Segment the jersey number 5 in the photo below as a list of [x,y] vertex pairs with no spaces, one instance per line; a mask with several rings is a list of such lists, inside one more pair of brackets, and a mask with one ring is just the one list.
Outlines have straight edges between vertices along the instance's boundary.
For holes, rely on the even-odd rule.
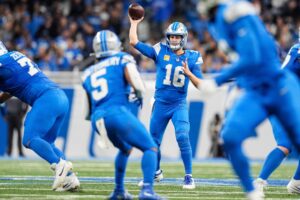
[[167,66],[166,64],[166,76],[164,80],[163,79],[163,84],[166,85],[171,85],[171,83],[176,87],[182,87],[184,86],[185,76],[181,73],[179,72],[182,72],[182,66],[179,66],[175,67],[174,76],[172,81],[172,83],[170,79],[171,79],[172,64],[168,64]]
[[98,101],[105,97],[108,93],[108,89],[107,80],[104,78],[100,76],[104,76],[102,75],[106,74],[106,68],[105,68],[96,72],[91,75],[91,85],[93,88],[92,94],[92,98],[97,101]]
[[19,66],[24,67],[29,66],[29,70],[28,73],[31,77],[32,76],[39,72],[39,70],[35,65],[30,59],[26,57],[23,57],[20,59],[16,61],[21,65]]

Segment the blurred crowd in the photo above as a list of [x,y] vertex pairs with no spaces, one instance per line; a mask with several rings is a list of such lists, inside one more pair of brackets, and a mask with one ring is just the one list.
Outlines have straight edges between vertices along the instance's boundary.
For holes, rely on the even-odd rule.
[[[138,62],[140,71],[145,72],[154,72],[155,68],[154,63],[141,55],[128,45],[128,35],[129,23],[127,15],[128,6],[134,1],[130,0],[2,0],[0,3],[0,37],[9,49],[16,49],[24,53],[34,60],[42,70],[55,71],[71,71],[75,69],[87,58],[92,51],[92,39],[97,31],[105,29],[109,29],[117,33],[123,43],[124,51],[131,53],[135,56]],[[176,20],[185,23],[189,31],[188,42],[186,48],[200,51],[204,59],[205,63],[203,66],[203,72],[215,72],[219,70],[222,65],[228,61],[228,57],[218,50],[217,45],[209,32],[207,20],[200,11],[201,4],[201,0],[134,0],[143,6],[146,12],[145,18],[139,27],[139,39],[150,44],[154,44],[160,41],[164,38],[164,32],[168,24]],[[257,10],[270,32],[277,40],[280,54],[283,59],[292,44],[298,40],[298,27],[300,27],[300,0],[252,0]]]

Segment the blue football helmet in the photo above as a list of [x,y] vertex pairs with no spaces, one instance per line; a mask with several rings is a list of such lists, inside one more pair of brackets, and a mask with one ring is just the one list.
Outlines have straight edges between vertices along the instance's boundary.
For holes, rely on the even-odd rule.
[[1,40],[0,42],[0,56],[4,54],[8,53],[8,51],[6,47],[5,46]]
[[[166,41],[168,46],[173,50],[177,50],[184,47],[186,45],[187,41],[188,32],[186,27],[183,23],[179,22],[175,22],[171,24],[170,24],[167,29],[165,34],[166,36]],[[178,35],[182,37],[181,41],[177,44],[171,44],[170,40],[170,36],[172,35]]]
[[97,33],[93,40],[93,48],[96,58],[98,58],[110,56],[117,53],[121,50],[121,43],[117,35],[113,32],[109,30],[103,30],[98,32]]

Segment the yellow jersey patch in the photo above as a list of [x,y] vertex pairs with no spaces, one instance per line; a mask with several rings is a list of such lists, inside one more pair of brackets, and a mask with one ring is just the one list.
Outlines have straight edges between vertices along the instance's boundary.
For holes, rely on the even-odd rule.
[[164,61],[169,61],[170,60],[170,56],[168,55],[164,55]]

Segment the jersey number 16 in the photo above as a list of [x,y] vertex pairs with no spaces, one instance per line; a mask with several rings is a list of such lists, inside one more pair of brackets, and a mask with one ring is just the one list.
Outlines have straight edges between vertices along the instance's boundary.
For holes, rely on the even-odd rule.
[[176,87],[182,87],[184,86],[185,76],[181,73],[179,72],[182,72],[182,66],[179,66],[175,67],[174,76],[173,75],[173,80],[171,80],[171,74],[172,68],[172,64],[168,64],[167,66],[166,64],[166,76],[164,80],[163,79],[163,84],[166,85],[171,85],[171,83]]

